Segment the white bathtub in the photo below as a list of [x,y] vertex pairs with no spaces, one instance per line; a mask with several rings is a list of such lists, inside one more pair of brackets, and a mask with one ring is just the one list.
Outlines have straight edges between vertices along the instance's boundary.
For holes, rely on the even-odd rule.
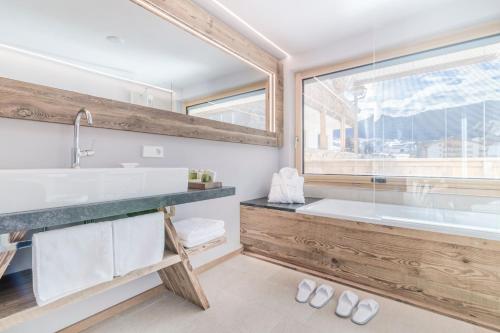
[[302,207],[296,210],[297,213],[318,216],[334,218],[399,227],[430,231],[495,240],[500,240],[500,215],[496,214],[460,211],[443,209],[436,209],[397,205],[357,201],[353,201],[332,199],[324,199]]

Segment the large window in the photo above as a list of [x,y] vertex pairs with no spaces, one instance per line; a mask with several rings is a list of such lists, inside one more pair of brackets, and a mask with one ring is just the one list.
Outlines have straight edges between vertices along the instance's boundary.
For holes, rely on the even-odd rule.
[[266,87],[255,89],[251,88],[247,89],[239,89],[235,92],[227,92],[214,96],[210,96],[194,102],[190,102],[186,107],[186,113],[190,115],[248,127],[265,130],[266,128]]
[[401,177],[438,177],[500,179],[500,36],[497,35],[441,48],[350,68],[300,78],[302,84],[301,131],[300,163],[304,174],[319,175],[377,175]]

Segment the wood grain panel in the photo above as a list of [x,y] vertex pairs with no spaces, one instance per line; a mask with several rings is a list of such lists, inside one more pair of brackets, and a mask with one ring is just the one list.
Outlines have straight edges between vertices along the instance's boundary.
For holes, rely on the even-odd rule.
[[172,222],[171,218],[175,213],[175,208],[171,207],[170,210],[166,209],[164,211],[164,221],[166,240],[166,249],[170,250],[179,255],[181,259],[181,262],[158,271],[158,274],[164,285],[167,289],[199,306],[205,310],[209,308],[209,303],[195,272],[194,272],[189,260],[188,256],[177,234]]
[[186,254],[189,256],[195,255],[226,243],[228,239],[224,236],[222,236],[205,243],[199,245],[191,248],[185,249]]
[[80,108],[85,107],[93,113],[94,127],[148,133],[231,142],[270,146],[277,146],[276,134],[261,130],[186,115],[112,100],[64,90],[4,78],[0,78],[0,117],[58,123],[72,125],[76,114]]
[[279,64],[278,71],[275,75],[276,83],[275,87],[274,100],[274,117],[275,122],[274,124],[278,142],[278,146],[281,147],[283,146],[284,134],[284,82],[283,64]]
[[319,217],[255,207],[241,206],[241,238],[245,251],[257,254],[320,273],[340,282],[364,287],[383,295],[494,329],[500,329],[500,242],[401,228]]
[[177,264],[158,271],[158,273],[164,284],[167,289],[199,306],[205,310],[209,308],[208,300],[190,264],[186,261],[182,261]]

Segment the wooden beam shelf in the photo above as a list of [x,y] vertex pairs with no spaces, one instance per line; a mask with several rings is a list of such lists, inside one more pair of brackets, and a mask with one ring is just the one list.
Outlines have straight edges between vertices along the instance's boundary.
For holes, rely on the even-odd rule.
[[47,312],[65,305],[85,299],[142,277],[181,262],[181,256],[170,251],[166,251],[162,260],[156,264],[135,270],[123,276],[116,277],[112,280],[75,293],[62,298],[54,302],[39,307],[36,303],[32,285],[32,274],[31,270],[27,270],[5,276],[0,281],[0,332],[19,323],[39,317]]
[[227,242],[226,236],[222,236],[210,241],[191,248],[185,249],[187,255],[194,255],[200,253],[218,246],[223,244]]

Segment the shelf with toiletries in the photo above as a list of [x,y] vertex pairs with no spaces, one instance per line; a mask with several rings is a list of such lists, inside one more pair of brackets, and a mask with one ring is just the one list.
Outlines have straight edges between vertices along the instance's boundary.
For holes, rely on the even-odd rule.
[[189,175],[188,188],[191,189],[205,190],[209,189],[222,188],[222,182],[216,179],[216,173],[211,170],[203,170],[189,169]]

